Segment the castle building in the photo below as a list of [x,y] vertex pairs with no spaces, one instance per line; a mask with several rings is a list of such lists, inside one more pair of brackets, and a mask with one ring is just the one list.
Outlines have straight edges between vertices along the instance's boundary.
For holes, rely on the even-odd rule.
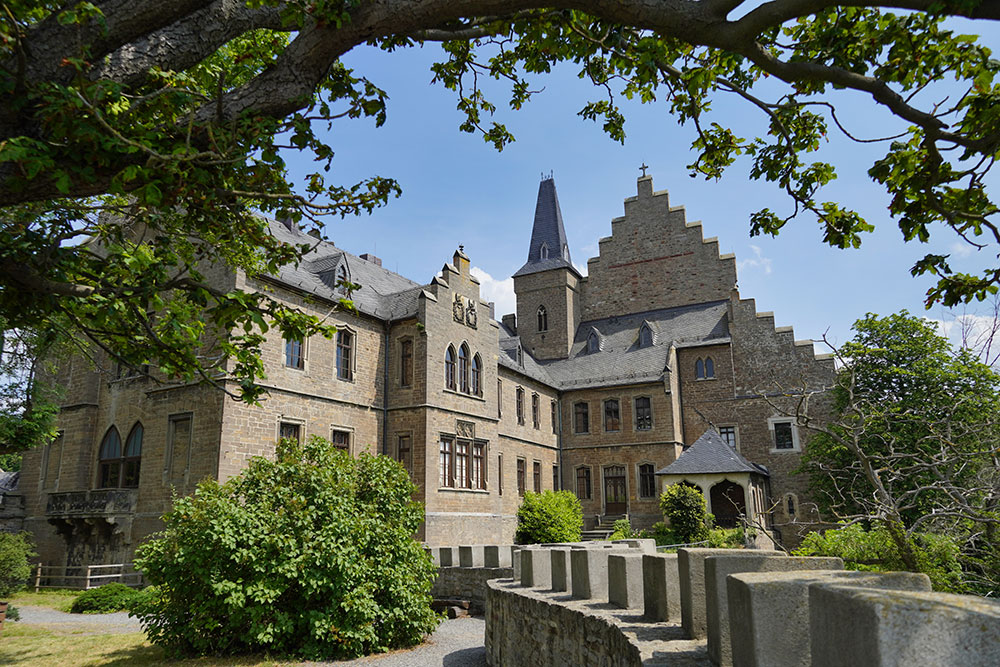
[[[428,284],[418,284],[388,270],[373,255],[356,256],[275,221],[271,233],[288,242],[314,241],[315,246],[299,265],[284,267],[278,275],[252,279],[239,272],[217,271],[214,279],[223,287],[267,291],[276,299],[333,320],[339,328],[334,339],[268,340],[263,350],[268,397],[259,407],[232,401],[214,387],[158,383],[145,376],[118,378],[77,357],[62,366],[58,380],[66,389],[55,442],[25,453],[20,483],[27,529],[34,534],[42,563],[73,566],[130,561],[137,544],[157,530],[175,495],[191,493],[204,477],[223,481],[240,472],[251,457],[272,455],[277,438],[321,435],[355,455],[366,452],[394,457],[409,470],[427,514],[418,537],[430,544],[511,542],[524,492],[566,488],[580,497],[588,528],[608,517],[627,516],[637,528],[662,520],[657,501],[665,483],[700,485],[721,526],[748,520],[790,545],[810,513],[804,476],[795,474],[807,435],[796,425],[795,410],[809,397],[810,418],[822,418],[829,407],[823,390],[833,379],[833,359],[814,355],[811,342],[800,342],[737,292],[735,257],[719,254],[717,239],[703,239],[700,223],[693,223],[643,176],[589,266],[585,277],[573,265],[553,180],[540,184],[527,261],[513,276],[518,311],[497,321],[461,247]],[[346,295],[354,301],[355,312],[333,308]],[[344,281],[362,286],[345,294]]]

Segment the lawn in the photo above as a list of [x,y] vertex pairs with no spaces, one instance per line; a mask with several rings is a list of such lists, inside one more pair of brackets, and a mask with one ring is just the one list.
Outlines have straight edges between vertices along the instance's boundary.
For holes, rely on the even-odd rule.
[[14,595],[10,601],[15,606],[23,605],[44,607],[68,613],[73,601],[83,592],[80,590],[56,589],[44,590],[37,593],[30,591],[23,591]]
[[21,623],[4,623],[0,643],[0,664],[22,667],[133,666],[160,665],[167,663],[180,666],[190,665],[202,667],[221,666],[242,666],[269,667],[283,665],[296,665],[301,663],[277,661],[259,657],[215,659],[208,658],[174,661],[168,661],[162,650],[149,644],[143,633],[113,634],[78,634],[71,632],[60,632]]

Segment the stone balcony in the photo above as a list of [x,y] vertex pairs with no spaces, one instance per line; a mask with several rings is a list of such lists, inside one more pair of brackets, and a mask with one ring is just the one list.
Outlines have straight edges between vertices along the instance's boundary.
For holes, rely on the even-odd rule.
[[95,490],[49,493],[46,509],[46,515],[51,518],[88,518],[109,517],[117,515],[125,515],[134,513],[136,508],[138,493],[138,489],[99,489]]

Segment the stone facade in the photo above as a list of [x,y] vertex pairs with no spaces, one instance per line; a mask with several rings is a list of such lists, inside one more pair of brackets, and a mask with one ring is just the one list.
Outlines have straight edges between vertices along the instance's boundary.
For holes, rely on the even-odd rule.
[[[662,519],[657,504],[663,481],[652,474],[675,461],[707,428],[731,434],[735,448],[770,475],[767,520],[791,544],[808,506],[804,479],[794,474],[806,434],[795,431],[791,448],[776,448],[775,423],[783,435],[797,395],[822,389],[833,378],[832,360],[822,359],[736,292],[735,258],[719,255],[717,241],[703,238],[700,230],[644,176],[589,265],[589,275],[583,278],[572,265],[553,182],[543,180],[527,264],[514,275],[518,314],[495,319],[461,247],[428,284],[418,284],[382,268],[378,258],[355,256],[275,222],[271,233],[290,242],[312,241],[317,246],[298,264],[272,276],[253,279],[217,268],[206,272],[221,287],[267,292],[280,301],[328,319],[340,329],[334,338],[313,337],[291,351],[287,341],[271,336],[262,349],[268,397],[259,407],[232,401],[215,388],[158,382],[156,376],[122,377],[77,357],[62,366],[58,380],[66,389],[56,442],[25,454],[19,491],[24,495],[25,527],[35,534],[41,561],[54,565],[80,565],[130,561],[137,544],[161,527],[160,518],[175,495],[190,494],[201,479],[226,480],[244,469],[252,456],[271,456],[281,433],[332,438],[355,455],[365,452],[398,458],[410,472],[427,517],[417,537],[431,544],[511,542],[522,492],[563,488],[578,491],[589,524],[606,515],[626,514],[638,528]],[[102,478],[101,445],[115,428],[122,448],[141,424],[141,465],[128,483]],[[826,401],[820,392],[810,403],[811,416],[822,415]],[[335,308],[343,295],[354,300],[356,311]],[[340,277],[362,286],[344,295]]]

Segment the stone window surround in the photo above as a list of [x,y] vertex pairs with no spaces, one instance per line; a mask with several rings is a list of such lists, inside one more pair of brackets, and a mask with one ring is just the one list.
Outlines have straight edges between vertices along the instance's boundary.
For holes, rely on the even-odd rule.
[[[401,463],[407,471],[412,474],[413,440],[413,433],[409,430],[404,431],[399,431],[395,433],[396,447],[395,456],[395,460]],[[406,461],[402,461],[400,449],[401,442],[404,438],[408,440],[408,448]]]
[[[621,396],[612,396],[602,399],[601,404],[602,411],[601,412],[603,432],[607,433],[617,433],[623,431],[623,420],[621,406]],[[619,424],[617,429],[608,429],[607,422],[607,404],[611,401],[616,401],[618,404],[618,420]]]
[[[308,351],[309,338],[305,337],[297,340],[289,339],[283,339],[283,368],[305,373],[308,371],[309,356]],[[288,363],[289,359],[289,345],[294,342],[298,342],[300,347],[299,352],[299,358],[301,365],[296,366]]]
[[536,459],[533,462],[532,470],[533,490],[536,493],[541,493],[543,487],[542,478],[541,461]]
[[518,386],[515,391],[515,404],[517,421],[519,425],[524,425],[526,421],[525,419],[524,398],[525,394],[523,386]]
[[[410,335],[398,339],[399,353],[399,385],[402,387],[410,387],[413,383],[414,359],[414,348],[413,339]],[[409,354],[406,354],[407,350]]]
[[186,452],[187,459],[185,463],[185,484],[186,484],[192,456],[191,449],[193,443],[194,425],[194,414],[191,410],[186,412],[169,414],[167,418],[167,434],[164,455],[163,482],[165,486],[174,464],[175,448],[175,423],[185,420],[189,420],[189,431]]
[[[655,423],[652,396],[648,395],[637,395],[632,398],[633,431],[649,432],[655,430]],[[649,400],[649,420],[650,424],[649,428],[641,429],[639,427],[638,408],[637,401],[642,398]]]
[[552,490],[557,492],[561,490],[561,474],[560,467],[557,463],[552,464],[553,482],[553,488]]
[[[708,381],[717,379],[715,372],[715,363],[711,355],[707,355],[704,357],[697,357],[695,364],[695,381]],[[699,377],[698,370],[700,364],[702,367],[702,373]]]
[[516,460],[516,479],[519,497],[525,496],[527,480],[526,481],[527,469],[526,465],[527,461],[526,458],[519,456]]
[[497,417],[501,419],[503,412],[503,383],[502,379],[498,378],[497,383]]
[[558,426],[559,416],[558,401],[555,400],[551,400],[550,413],[551,414],[552,430],[553,434],[558,434],[559,430]]
[[[801,452],[801,442],[799,436],[798,430],[793,417],[775,416],[768,419],[768,426],[770,438],[770,453],[776,453]],[[791,430],[793,446],[790,448],[780,449],[776,447],[775,436],[775,423],[789,423],[791,426]]]
[[[336,346],[334,360],[334,378],[339,381],[346,382],[355,382],[357,375],[357,368],[358,346],[359,339],[357,331],[353,328],[346,325],[340,324],[335,339]],[[342,332],[350,335],[350,341],[349,377],[345,378],[341,377],[339,363],[340,337]]]
[[536,314],[538,332],[543,333],[548,331],[548,325],[547,310],[544,305],[539,305]]
[[533,429],[539,429],[541,424],[540,397],[537,392],[532,392],[532,411]]
[[[716,430],[725,442],[726,439],[721,432],[723,428],[729,428],[733,429],[734,435],[734,441],[732,445],[738,453],[740,450],[740,433],[738,424],[733,423],[717,424],[716,426]],[[772,437],[772,444],[773,442],[773,435]]]
[[299,441],[304,442],[307,436],[306,427],[306,420],[301,418],[280,414],[276,420],[276,432],[275,441],[280,440],[281,427],[283,423],[299,426]]
[[643,348],[651,346],[654,344],[654,335],[652,329],[644,322],[639,329],[637,345],[639,348]]
[[[634,464],[634,471],[636,482],[636,488],[637,498],[642,499],[654,499],[657,497],[656,490],[656,479],[655,475],[656,471],[656,465],[652,460],[646,459],[641,459]],[[653,469],[653,491],[652,495],[642,495],[642,483],[640,470],[642,465],[650,465]]]
[[[476,399],[485,402],[483,386],[483,381],[486,375],[481,355],[477,352],[473,352],[467,341],[463,340],[457,348],[453,343],[449,343],[445,351],[444,362],[445,366],[444,381],[444,392]],[[478,392],[473,392],[472,374],[474,364],[478,371]],[[449,365],[448,354],[450,350],[452,354],[451,374],[449,374]],[[466,353],[464,368],[462,361],[462,351]],[[500,385],[498,380],[498,397],[500,392]],[[500,416],[500,408],[498,404],[498,416]]]
[[[490,450],[488,441],[480,439],[460,438],[457,434],[441,432],[438,439],[438,492],[451,492],[489,494],[488,475],[489,468],[488,461]],[[467,466],[466,475],[469,486],[462,487],[457,485],[457,470],[458,448],[459,441],[468,444],[467,455]],[[450,442],[449,485],[441,485],[440,474],[440,451],[441,443],[446,440]],[[471,484],[474,477],[472,467],[475,462],[474,450],[477,445],[483,445],[483,455],[482,460],[483,468],[481,472],[484,488],[472,488]],[[412,455],[412,440],[411,442],[411,457]]]
[[355,437],[355,431],[354,427],[342,425],[331,424],[330,431],[330,441],[335,444],[334,441],[334,432],[342,432],[347,434],[348,445],[347,450],[349,454],[354,455]]

